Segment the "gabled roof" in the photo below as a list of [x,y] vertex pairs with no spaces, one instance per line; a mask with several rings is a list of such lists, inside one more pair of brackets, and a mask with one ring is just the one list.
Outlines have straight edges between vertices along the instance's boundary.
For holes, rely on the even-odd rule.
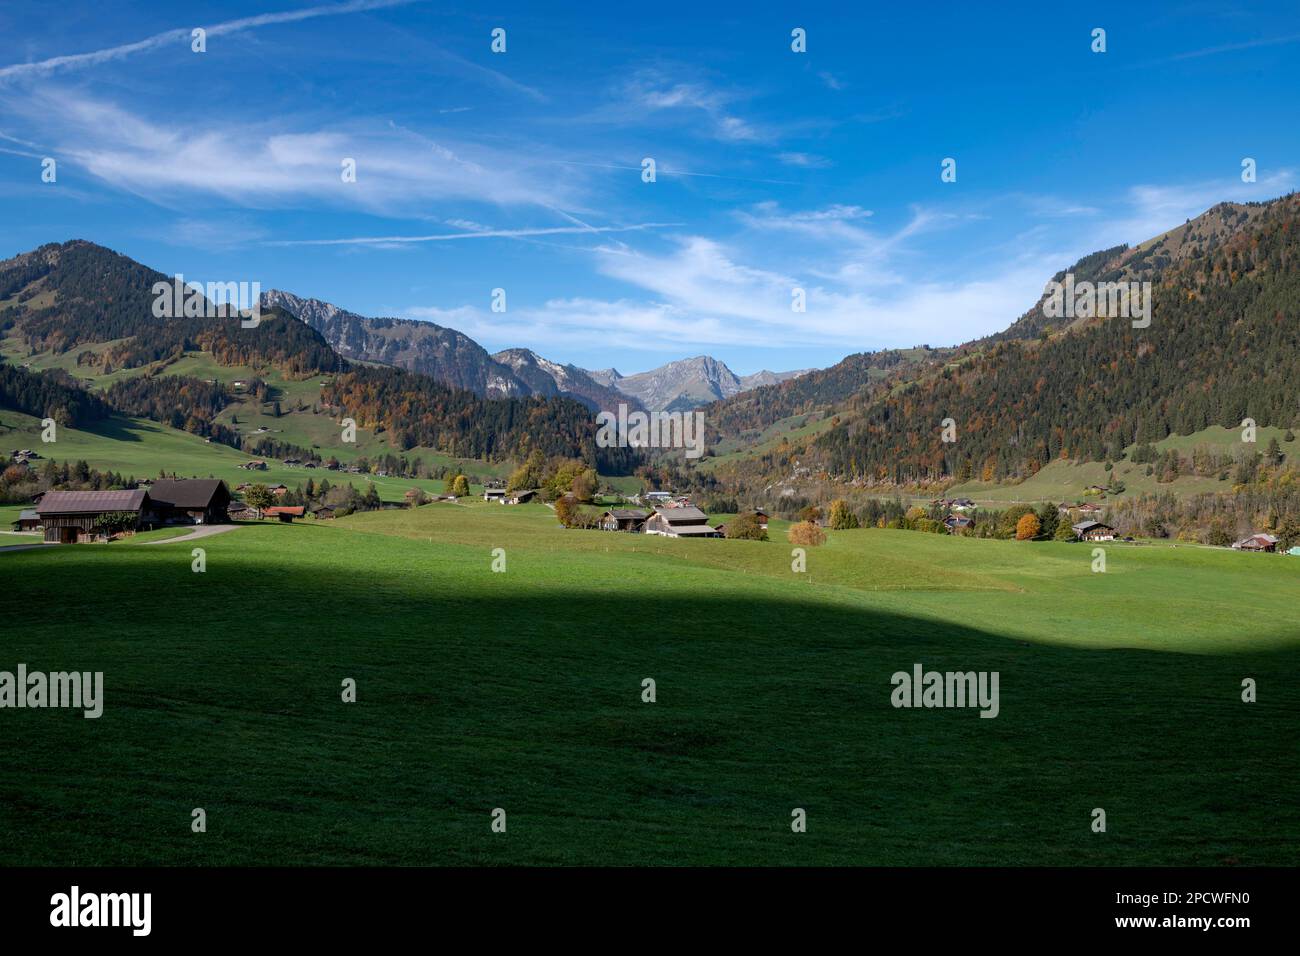
[[33,509],[25,509],[20,511],[18,519],[19,521],[28,520],[33,520],[38,518],[37,510]]
[[53,514],[83,514],[119,511],[140,511],[148,499],[148,493],[142,489],[112,491],[49,491],[36,509],[39,516]]
[[1094,520],[1088,520],[1072,525],[1072,529],[1077,533],[1083,533],[1096,528],[1103,528],[1109,530],[1114,530],[1111,526],[1105,524]]
[[150,500],[162,505],[177,508],[202,509],[212,506],[224,483],[219,479],[188,479],[174,480],[160,479],[154,483],[149,492]]
[[305,506],[272,506],[263,510],[264,515],[275,515],[286,514],[292,516],[303,516],[305,511]]
[[656,513],[672,524],[707,521],[707,515],[699,509],[693,506],[680,506],[673,508],[656,508]]
[[641,509],[611,509],[603,513],[617,519],[642,519],[648,517],[649,512]]

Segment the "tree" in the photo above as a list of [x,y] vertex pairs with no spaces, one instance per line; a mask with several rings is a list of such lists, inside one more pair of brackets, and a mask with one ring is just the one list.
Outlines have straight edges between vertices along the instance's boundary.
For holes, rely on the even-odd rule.
[[1042,541],[1054,538],[1057,527],[1060,522],[1057,506],[1050,502],[1045,502],[1040,508],[1037,514],[1040,530],[1038,536]]
[[1017,523],[1016,530],[1016,540],[1031,540],[1035,538],[1039,535],[1041,528],[1039,521],[1036,515],[1031,512],[1022,516]]
[[452,487],[451,494],[457,497],[461,497],[466,496],[470,493],[468,480],[466,476],[462,474],[458,474],[455,478]]
[[790,543],[798,546],[813,547],[819,546],[825,543],[826,539],[825,531],[813,522],[805,520],[792,525],[789,530],[787,536]]
[[859,526],[858,519],[844,499],[837,499],[831,504],[829,516],[830,527],[835,530],[843,530],[856,528]]
[[540,487],[544,483],[545,463],[545,457],[540,450],[534,449],[523,464],[511,474],[506,487],[507,491],[527,490]]
[[378,510],[381,506],[381,501],[374,482],[368,482],[367,490],[363,499],[362,507],[368,510]]
[[738,516],[726,523],[725,537],[729,539],[736,539],[764,541],[768,540],[768,534],[755,513],[750,513]]
[[798,512],[798,517],[801,522],[809,522],[816,523],[822,516],[822,510],[819,506],[813,505],[807,505]]
[[588,469],[581,474],[574,477],[571,483],[571,489],[575,497],[581,502],[591,502],[597,486],[595,471]]
[[576,500],[572,496],[564,495],[557,499],[554,505],[557,517],[563,528],[581,527],[580,514]]
[[259,483],[251,486],[244,491],[244,500],[247,506],[256,510],[259,514],[267,508],[272,506],[275,501],[275,497],[267,485]]
[[406,492],[404,497],[408,507],[418,507],[424,505],[429,501],[429,497],[425,491],[421,488],[416,487],[410,489]]
[[1059,520],[1053,535],[1054,539],[1058,541],[1071,541],[1075,540],[1075,535],[1072,527],[1068,519],[1064,520]]

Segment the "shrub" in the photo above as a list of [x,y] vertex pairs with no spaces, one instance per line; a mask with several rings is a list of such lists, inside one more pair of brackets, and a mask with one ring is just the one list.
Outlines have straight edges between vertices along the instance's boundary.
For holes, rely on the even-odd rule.
[[824,544],[826,540],[826,535],[824,530],[811,521],[802,521],[791,526],[788,532],[788,540],[793,545],[815,547]]
[[768,540],[768,534],[765,528],[760,523],[756,514],[751,513],[738,516],[726,523],[725,537],[729,539],[755,540],[762,541]]

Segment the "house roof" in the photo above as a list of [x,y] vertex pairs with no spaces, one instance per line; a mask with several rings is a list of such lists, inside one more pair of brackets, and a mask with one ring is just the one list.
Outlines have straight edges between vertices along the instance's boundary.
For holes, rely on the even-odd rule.
[[154,483],[149,493],[152,501],[159,504],[176,508],[202,509],[212,506],[224,484],[221,479],[184,479],[176,480],[160,479]]
[[303,516],[305,511],[305,506],[274,506],[264,509],[264,515],[273,515],[286,514],[292,516]]
[[604,513],[617,519],[640,519],[648,517],[649,512],[641,509],[610,509]]
[[112,491],[49,491],[37,507],[38,515],[100,513],[118,511],[140,511],[149,497],[147,492],[142,489]]
[[719,529],[704,525],[684,525],[686,526],[674,527],[673,530],[677,535],[709,535],[718,533]]
[[1114,530],[1109,525],[1093,520],[1088,520],[1072,525],[1072,529],[1077,533],[1084,533],[1090,530],[1099,529]]
[[673,508],[656,508],[656,512],[671,524],[706,521],[708,516],[699,509],[693,506],[680,506]]
[[18,519],[20,521],[38,519],[38,513],[36,509],[25,509],[20,512]]

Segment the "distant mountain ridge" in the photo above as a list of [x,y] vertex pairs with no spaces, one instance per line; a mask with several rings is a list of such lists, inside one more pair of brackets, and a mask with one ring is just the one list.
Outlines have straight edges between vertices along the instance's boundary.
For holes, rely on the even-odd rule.
[[278,306],[315,329],[342,357],[405,368],[489,397],[564,396],[577,399],[594,411],[613,410],[621,403],[636,409],[676,411],[695,408],[765,385],[777,384],[809,371],[779,372],[764,371],[739,377],[723,363],[706,355],[675,361],[648,371],[626,376],[611,368],[592,372],[573,365],[553,362],[526,348],[511,348],[492,354],[463,333],[428,322],[407,319],[366,317],[315,298],[304,298],[278,289],[263,293],[263,307]]

